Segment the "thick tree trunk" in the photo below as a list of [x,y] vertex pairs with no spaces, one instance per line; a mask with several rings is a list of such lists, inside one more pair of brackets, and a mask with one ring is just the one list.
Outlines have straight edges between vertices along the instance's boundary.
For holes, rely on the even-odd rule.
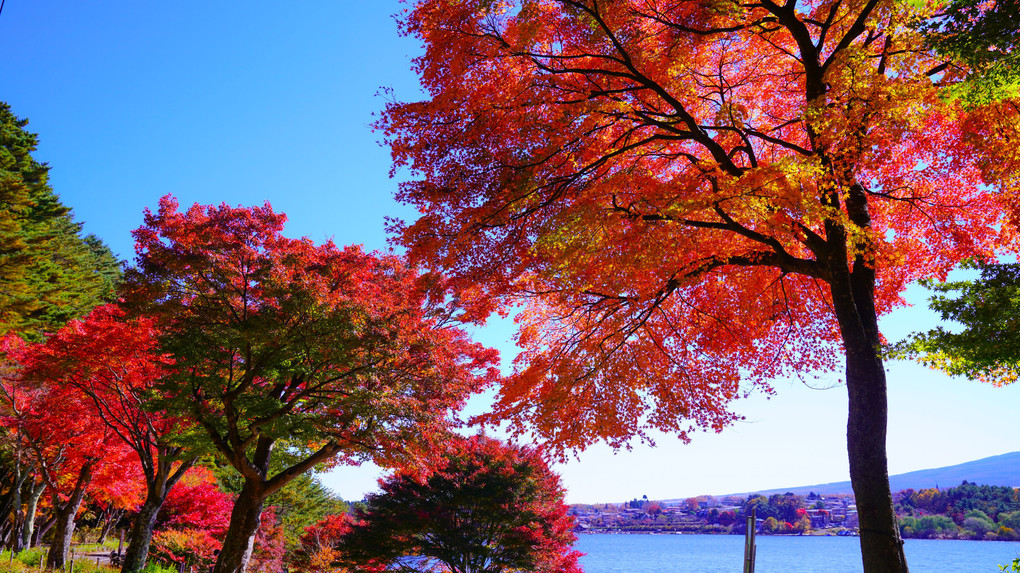
[[55,510],[55,532],[47,555],[46,564],[49,569],[62,569],[69,559],[73,536],[76,526],[76,515],[81,502],[81,496],[70,500]]
[[139,456],[142,457],[146,473],[146,499],[135,518],[130,532],[129,543],[122,568],[123,573],[136,573],[145,567],[156,518],[170,490],[177,482],[194,464],[197,458],[185,459],[174,468],[174,462],[181,449],[160,445],[157,449],[157,455],[153,457],[150,449],[139,449]]
[[59,495],[55,490],[52,495],[56,529],[53,541],[48,551],[46,563],[49,569],[62,569],[69,558],[71,544],[76,522],[76,515],[84,497],[88,486],[91,482],[95,461],[90,461],[85,464],[80,471],[75,488],[71,493],[67,501],[61,503]]
[[72,508],[67,504],[64,508],[56,510],[56,528],[53,540],[48,552],[46,563],[47,568],[63,570],[65,564],[68,560],[75,526],[75,515],[77,511],[77,504]]
[[255,539],[260,523],[260,518],[266,496],[262,481],[246,480],[242,490],[235,501],[231,516],[230,524],[214,569],[212,573],[243,573],[252,554]]
[[159,511],[165,499],[165,495],[161,496],[159,494],[150,492],[135,518],[130,532],[128,548],[124,557],[122,568],[122,573],[137,573],[145,567],[153,533],[154,525]]
[[847,351],[847,384],[849,399],[849,410],[847,435],[851,480],[857,504],[861,547],[865,573],[893,572],[904,573],[908,571],[898,528],[889,484],[886,447],[887,410],[886,380],[882,362],[875,352],[852,353]]
[[857,504],[862,557],[865,573],[907,573],[908,570],[894,510],[889,482],[886,443],[888,412],[886,380],[881,354],[874,295],[874,271],[858,259],[851,271],[837,262],[832,268],[837,269],[830,284],[833,302],[846,354],[846,379],[848,394],[847,443],[851,480]]

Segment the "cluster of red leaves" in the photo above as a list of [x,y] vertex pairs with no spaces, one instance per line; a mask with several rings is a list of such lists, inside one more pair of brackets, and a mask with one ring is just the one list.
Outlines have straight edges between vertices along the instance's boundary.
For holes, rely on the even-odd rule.
[[[333,443],[323,452],[352,460],[400,458],[445,430],[449,408],[458,407],[466,396],[495,380],[496,353],[471,342],[463,331],[450,326],[451,312],[438,303],[444,296],[433,277],[420,277],[395,256],[364,253],[358,246],[339,248],[330,241],[317,246],[308,239],[291,239],[281,235],[285,217],[268,206],[245,208],[195,205],[181,213],[174,198],[163,197],[157,213],[146,212],[145,224],[135,232],[138,269],[129,274],[126,301],[133,309],[153,317],[161,328],[164,343],[188,375],[176,384],[192,416],[216,434],[215,445],[238,467],[245,465],[228,443],[232,440],[247,444],[264,437],[301,434],[309,447]],[[228,414],[221,410],[221,397],[228,393],[245,399],[231,398],[235,408]],[[225,417],[231,417],[230,440],[223,440],[219,428]],[[326,461],[321,455],[309,463]]]
[[283,529],[274,508],[270,507],[263,511],[260,520],[261,524],[257,533],[252,555],[246,571],[253,573],[277,573],[283,570],[284,559],[286,549]]
[[381,483],[382,493],[368,497],[365,507],[356,510],[354,526],[340,537],[338,562],[353,568],[389,566],[410,559],[419,567],[447,568],[455,572],[479,570],[482,566],[489,571],[532,571],[546,573],[576,573],[580,571],[577,559],[580,554],[572,549],[575,539],[573,518],[569,516],[559,480],[536,450],[509,446],[497,440],[483,436],[451,439],[442,450],[442,461],[428,474],[399,470]]
[[504,383],[496,414],[572,449],[603,439],[617,446],[653,427],[687,438],[693,429],[719,430],[737,418],[728,406],[752,385],[767,391],[775,377],[838,368],[842,341],[829,284],[856,265],[873,267],[878,279],[866,302],[882,314],[897,306],[907,282],[926,276],[942,276],[963,257],[988,256],[1003,237],[1004,203],[986,186],[1016,190],[1017,101],[969,114],[939,94],[940,85],[927,74],[944,63],[905,22],[932,16],[932,6],[915,3],[720,3],[658,0],[511,2],[480,0],[422,0],[403,16],[404,32],[420,39],[427,50],[414,64],[430,96],[424,101],[390,104],[378,126],[386,131],[397,167],[409,167],[416,178],[403,184],[398,197],[423,213],[416,222],[396,225],[412,260],[448,271],[466,301],[477,303],[479,313],[522,303],[518,372]]
[[216,554],[220,547],[220,542],[207,531],[194,529],[167,529],[155,533],[150,547],[150,554],[152,558],[166,563],[183,564],[195,567],[199,570],[206,570],[215,562]]
[[340,557],[338,549],[342,538],[350,531],[352,523],[351,518],[346,515],[328,515],[317,523],[306,528],[292,557],[291,564],[298,571],[305,573],[330,573],[336,570]]
[[26,344],[10,335],[1,342],[7,367],[15,367],[2,379],[5,402],[3,424],[16,429],[26,453],[41,471],[53,499],[66,499],[79,489],[90,491],[95,499],[133,510],[145,492],[136,454],[121,437],[119,429],[106,423],[97,411],[97,403],[108,397],[100,388],[98,397],[83,389],[83,384],[103,386],[132,376],[130,329],[116,329],[107,309],[101,308],[81,321],[74,321],[42,343]]
[[231,510],[233,502],[231,496],[220,490],[215,477],[209,469],[202,467],[193,467],[187,472],[168,494],[156,522],[157,528],[185,529],[206,531],[216,539],[221,539],[229,524]]

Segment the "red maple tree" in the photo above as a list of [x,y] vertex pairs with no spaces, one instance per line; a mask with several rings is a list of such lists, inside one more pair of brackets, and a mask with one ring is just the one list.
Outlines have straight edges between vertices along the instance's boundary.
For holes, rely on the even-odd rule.
[[77,395],[82,407],[88,410],[82,414],[97,419],[125,446],[136,454],[145,489],[145,498],[135,516],[123,565],[124,571],[132,573],[144,567],[157,513],[171,488],[194,463],[195,457],[173,441],[173,436],[186,428],[181,420],[165,414],[158,406],[160,397],[155,386],[170,365],[159,350],[153,321],[145,318],[127,319],[122,309],[113,304],[96,308],[83,319],[71,322],[31,351],[23,373],[24,378],[54,387],[60,386]]
[[577,559],[581,554],[571,549],[576,537],[573,532],[574,522],[563,499],[563,487],[535,449],[509,446],[486,435],[452,439],[444,449],[442,462],[430,473],[424,476],[408,471],[398,471],[380,482],[382,493],[368,496],[363,507],[356,508],[353,525],[343,532],[344,524],[335,520],[327,524],[341,529],[335,562],[359,570],[376,567],[382,570],[401,570],[401,564],[413,563],[420,570],[447,570],[454,573],[531,571],[541,573],[580,573]]
[[306,239],[290,239],[281,234],[286,217],[267,206],[249,208],[195,205],[181,213],[175,200],[164,196],[156,213],[146,212],[144,225],[136,231],[137,267],[126,274],[125,303],[138,315],[152,317],[160,332],[160,347],[174,359],[173,374],[164,379],[162,391],[175,397],[168,405],[196,422],[203,431],[195,440],[211,445],[243,478],[215,571],[221,573],[241,572],[249,559],[265,499],[300,474],[324,463],[356,463],[371,459],[387,465],[402,460],[428,460],[429,444],[447,430],[450,408],[458,407],[466,396],[494,380],[496,353],[473,343],[457,328],[433,277],[420,277],[394,256],[366,254],[357,247],[338,248],[330,242],[318,246]]
[[931,48],[912,23],[941,17],[937,5],[886,0],[713,2],[560,0],[547,1],[420,0],[403,17],[404,32],[424,41],[426,53],[414,62],[428,99],[389,105],[381,122],[398,167],[409,166],[415,179],[402,185],[398,197],[423,213],[414,224],[394,224],[412,260],[446,271],[479,315],[521,304],[518,371],[503,386],[494,419],[511,419],[522,433],[531,428],[565,449],[583,447],[601,439],[616,446],[655,427],[687,439],[695,429],[720,430],[738,418],[730,403],[755,388],[769,393],[774,378],[845,367],[849,404],[847,447],[861,525],[864,571],[907,571],[887,480],[887,395],[877,318],[896,306],[908,281],[944,274],[964,257],[987,257],[1010,228],[1000,198],[1015,200],[1020,183],[1008,167],[1017,164],[1014,140],[1020,128],[1017,100],[966,108],[946,90],[964,81],[968,65]]
[[222,539],[229,525],[230,513],[233,502],[231,496],[220,489],[212,471],[203,467],[191,467],[168,495],[162,507],[156,522],[157,528],[186,529],[205,530],[215,538]]
[[295,570],[304,573],[328,573],[336,568],[334,564],[339,560],[340,555],[338,550],[342,539],[351,529],[352,520],[348,514],[328,515],[316,523],[305,528],[305,532],[301,537],[290,561]]
[[[140,480],[136,454],[96,412],[92,400],[75,385],[68,382],[72,372],[63,372],[57,377],[42,375],[47,353],[51,348],[50,338],[46,343],[8,347],[7,357],[20,367],[5,381],[5,385],[22,384],[30,391],[22,394],[24,403],[17,411],[18,418],[9,422],[16,425],[37,467],[41,482],[46,486],[55,523],[55,531],[47,555],[47,568],[62,568],[68,559],[78,511],[90,490],[105,489],[107,498],[131,497]],[[8,390],[7,395],[17,396],[16,392]]]

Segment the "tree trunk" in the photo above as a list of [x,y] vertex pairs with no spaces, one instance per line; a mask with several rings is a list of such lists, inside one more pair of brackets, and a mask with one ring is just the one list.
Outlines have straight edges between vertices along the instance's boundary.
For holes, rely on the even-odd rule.
[[56,521],[56,517],[52,509],[50,513],[35,529],[32,539],[32,548],[41,545],[42,540],[55,523]]
[[255,539],[260,523],[260,519],[264,502],[267,496],[264,492],[263,482],[254,480],[246,479],[245,484],[234,504],[228,529],[220,552],[213,573],[243,573],[251,556]]
[[96,543],[100,545],[105,544],[107,537],[113,526],[119,519],[121,512],[113,510],[112,507],[106,513],[103,519],[98,539]]
[[865,573],[907,573],[908,569],[896,519],[889,482],[886,443],[888,407],[885,371],[880,352],[880,342],[874,298],[874,270],[858,258],[851,272],[844,263],[834,263],[831,268],[838,268],[830,284],[833,302],[845,350],[848,400],[847,444],[851,481],[857,504],[862,557]]
[[22,505],[21,492],[25,479],[30,472],[24,471],[21,466],[20,453],[20,444],[15,457],[15,470],[13,478],[11,501],[13,514],[13,518],[8,547],[13,552],[17,552],[21,551],[21,537],[19,534],[19,525],[23,522],[24,516],[22,509]]
[[26,505],[25,517],[21,533],[21,542],[22,548],[28,548],[33,546],[33,530],[35,522],[38,502],[47,487],[44,481],[34,485]]
[[136,573],[142,570],[145,566],[155,523],[158,513],[165,499],[165,495],[161,496],[157,493],[150,492],[134,520],[130,534],[128,548],[124,557],[122,573]]
[[145,501],[132,524],[128,547],[122,568],[123,573],[136,573],[145,567],[156,518],[170,490],[184,474],[193,466],[197,459],[193,457],[182,461],[174,468],[174,461],[180,452],[179,448],[160,445],[157,449],[157,457],[152,457],[151,450],[141,449],[138,455],[144,459],[143,465],[146,469],[146,486],[147,492]]
[[76,523],[75,518],[92,478],[92,473],[96,460],[85,463],[80,471],[75,487],[66,502],[60,503],[59,493],[54,490],[52,495],[54,515],[56,519],[56,529],[53,541],[48,551],[46,564],[49,569],[62,569],[69,556],[72,539]]
[[55,510],[56,518],[56,528],[53,540],[48,552],[46,563],[47,568],[63,570],[65,564],[68,560],[75,526],[75,515],[77,511],[77,503],[73,509],[69,507],[70,502],[61,509]]
[[888,475],[886,447],[887,409],[886,382],[882,360],[874,353],[855,353],[847,352],[847,384],[849,399],[849,411],[847,431],[847,443],[850,465],[851,483],[854,490],[858,512],[860,539],[865,573],[893,572],[904,573],[908,570],[894,510]]

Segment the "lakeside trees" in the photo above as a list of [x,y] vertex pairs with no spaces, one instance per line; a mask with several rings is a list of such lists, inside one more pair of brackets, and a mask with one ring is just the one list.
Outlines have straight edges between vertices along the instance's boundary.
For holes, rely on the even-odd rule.
[[[430,570],[437,565],[454,573],[495,573],[521,571],[544,573],[579,573],[572,518],[568,514],[558,476],[552,473],[536,450],[509,446],[495,439],[480,435],[467,438],[456,438],[447,443],[435,468],[423,477],[411,471],[398,471],[381,482],[381,493],[368,496],[364,506],[357,508],[349,525],[333,520],[323,524],[322,532],[337,539],[334,545],[335,563],[347,565],[354,570]],[[317,555],[312,553],[307,560],[315,563]]]
[[[46,166],[33,161],[34,138],[4,105],[0,182],[3,202],[0,311],[2,332],[3,451],[0,534],[13,549],[29,546],[54,526],[48,564],[58,568],[66,561],[79,507],[89,499],[104,512],[104,532],[121,509],[141,502],[124,565],[126,572],[141,569],[162,501],[201,453],[214,452],[235,471],[242,486],[230,503],[234,516],[220,529],[185,524],[192,515],[165,516],[156,549],[161,555],[210,557],[220,543],[218,571],[243,570],[254,543],[260,567],[279,568],[288,529],[296,542],[296,528],[338,504],[311,508],[293,496],[308,493],[319,501],[329,498],[313,479],[295,480],[312,468],[365,461],[428,467],[435,446],[453,422],[449,414],[471,393],[494,381],[496,352],[473,343],[457,327],[456,308],[448,304],[440,281],[407,268],[399,258],[282,237],[283,217],[268,208],[195,207],[182,214],[168,197],[139,231],[139,268],[133,269],[119,304],[90,309],[112,295],[118,265],[101,265],[103,248],[95,238],[77,238],[79,228],[46,184]],[[51,493],[41,533],[34,508],[45,490]],[[221,499],[220,485],[205,483],[186,490]],[[284,504],[285,522],[263,504],[272,493]],[[290,483],[302,485],[295,493],[283,494]]]
[[469,307],[479,315],[523,303],[519,341],[525,348],[490,420],[509,419],[520,433],[532,429],[566,450],[605,440],[616,447],[654,427],[687,438],[697,429],[720,430],[737,418],[730,403],[753,388],[771,393],[769,379],[844,366],[849,401],[847,443],[851,477],[860,511],[862,560],[867,573],[907,570],[893,510],[886,460],[887,397],[877,318],[900,303],[899,294],[909,281],[944,274],[963,258],[988,256],[1012,228],[1008,214],[1020,188],[1009,166],[1018,129],[1016,100],[944,97],[974,92],[979,69],[958,50],[937,48],[912,23],[939,21],[939,12],[929,5],[877,0],[854,2],[603,2],[580,0],[505,2],[424,0],[403,16],[404,32],[423,40],[427,52],[414,63],[429,99],[390,105],[378,125],[386,131],[397,168],[408,166],[416,179],[403,184],[398,197],[423,212],[417,222],[393,224],[414,261],[449,272]]
[[160,383],[165,396],[159,406],[194,421],[202,431],[192,439],[209,443],[243,480],[215,568],[216,573],[242,572],[250,556],[266,498],[303,473],[325,463],[357,463],[366,460],[428,464],[431,449],[449,428],[448,412],[472,393],[495,380],[495,353],[469,341],[463,332],[452,326],[452,311],[441,304],[442,293],[394,257],[365,254],[360,249],[286,238],[281,233],[285,218],[268,207],[240,208],[195,205],[183,213],[171,197],[163,197],[157,213],[147,212],[144,225],[135,232],[139,264],[126,275],[125,299],[130,312],[152,317],[159,331],[161,348],[173,359],[174,368]]

